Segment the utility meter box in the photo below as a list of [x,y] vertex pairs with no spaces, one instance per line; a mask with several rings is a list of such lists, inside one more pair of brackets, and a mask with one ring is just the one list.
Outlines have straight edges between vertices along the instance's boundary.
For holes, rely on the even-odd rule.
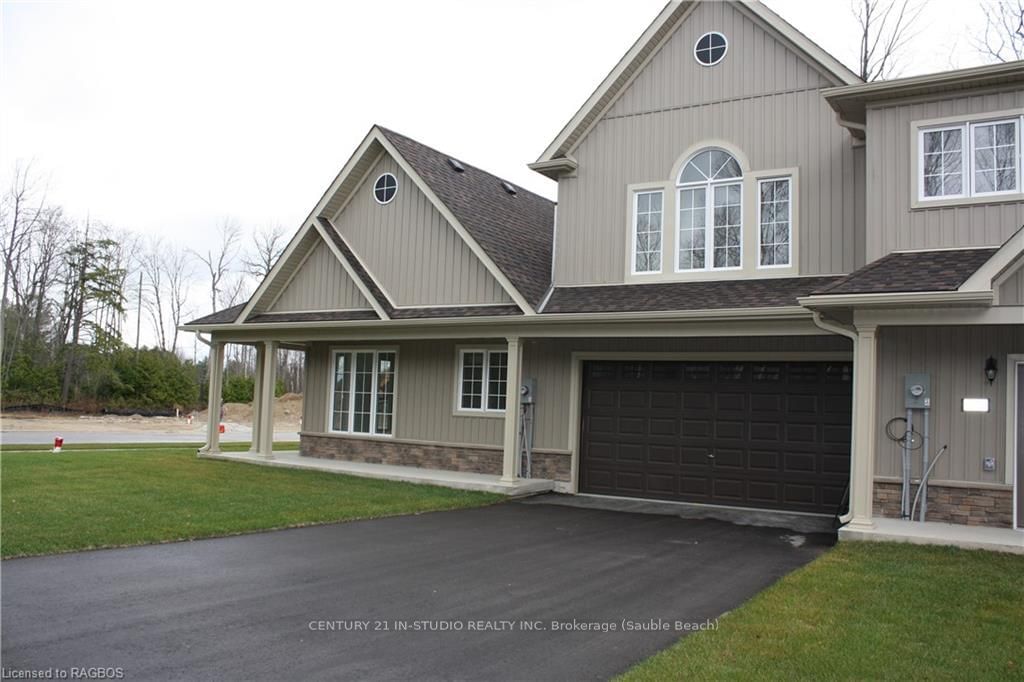
[[536,382],[534,378],[523,378],[520,393],[520,400],[521,404],[534,404],[536,397]]
[[931,395],[930,374],[926,373],[913,373],[905,375],[905,409],[927,409],[931,407]]

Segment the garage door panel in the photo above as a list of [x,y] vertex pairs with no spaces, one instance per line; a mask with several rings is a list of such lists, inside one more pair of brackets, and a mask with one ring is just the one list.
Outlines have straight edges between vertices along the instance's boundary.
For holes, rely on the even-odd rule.
[[747,498],[750,503],[757,503],[767,507],[779,505],[781,496],[780,485],[777,481],[763,480],[753,480],[748,482],[747,491]]
[[732,502],[743,501],[744,497],[745,483],[742,479],[726,478],[715,478],[712,482],[714,499],[725,502]]
[[620,442],[618,446],[617,455],[616,459],[620,462],[644,462],[646,447],[643,443]]
[[716,469],[728,469],[745,468],[746,464],[746,450],[730,449],[718,447],[714,451],[714,460],[713,465]]
[[747,432],[747,426],[745,421],[729,421],[722,419],[716,419],[714,432],[716,440],[746,440]]
[[849,363],[681,362],[606,362],[585,364],[580,458],[582,492],[832,513],[842,499],[848,479],[852,372]]
[[775,393],[754,393],[750,395],[750,409],[752,413],[757,413],[761,412],[768,413],[777,413],[781,411],[783,407],[783,396]]
[[779,469],[780,456],[778,452],[757,450],[751,450],[749,454],[748,465],[751,470],[768,471],[774,471]]
[[787,423],[785,426],[785,441],[795,443],[813,443],[817,441],[817,428],[816,424]]
[[678,437],[680,428],[679,420],[674,418],[663,418],[653,417],[649,420],[650,428],[650,435],[655,436],[665,436]]
[[816,472],[818,457],[811,453],[798,453],[786,452],[783,458],[784,467],[783,473],[811,473]]
[[679,457],[678,446],[674,445],[665,445],[651,444],[648,449],[648,461],[653,464],[659,464],[677,466],[679,463]]
[[643,436],[647,434],[647,420],[641,417],[636,417],[631,416],[627,417],[620,417],[618,420],[618,434],[625,436]]
[[676,476],[668,474],[649,473],[646,478],[646,488],[648,492],[658,496],[674,496],[678,494],[676,483]]

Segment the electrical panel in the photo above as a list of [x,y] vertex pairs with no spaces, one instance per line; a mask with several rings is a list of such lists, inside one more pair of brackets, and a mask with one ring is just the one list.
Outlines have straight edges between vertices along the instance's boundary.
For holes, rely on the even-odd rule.
[[931,389],[930,374],[926,373],[913,373],[905,375],[905,409],[927,409],[931,407]]

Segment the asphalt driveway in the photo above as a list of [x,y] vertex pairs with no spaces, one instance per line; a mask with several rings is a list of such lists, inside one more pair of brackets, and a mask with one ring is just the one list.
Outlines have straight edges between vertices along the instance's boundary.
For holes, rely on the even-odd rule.
[[[509,503],[486,508],[373,520],[192,542],[4,561],[2,565],[2,652],[4,673],[26,669],[121,668],[126,679],[328,679],[432,680],[437,679],[566,680],[607,678],[678,639],[687,623],[708,623],[823,551],[826,543],[820,536],[795,537],[783,530],[736,526],[721,522],[535,504]],[[632,623],[649,629],[652,621],[665,629],[629,631]]]

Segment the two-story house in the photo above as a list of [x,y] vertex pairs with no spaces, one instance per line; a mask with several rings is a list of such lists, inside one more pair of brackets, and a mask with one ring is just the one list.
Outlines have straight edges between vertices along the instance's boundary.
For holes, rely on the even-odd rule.
[[[193,321],[183,328],[211,335],[209,415],[218,415],[224,343],[254,344],[259,351],[254,451],[271,458],[274,363],[266,361],[279,346],[306,351],[306,384],[301,456],[488,474],[512,491],[552,488],[564,492],[836,515],[852,530],[872,528],[877,518],[905,516],[926,463],[932,466],[927,495],[914,504],[933,521],[1021,528],[1024,524],[1024,199],[1021,176],[1024,122],[1024,67],[1021,62],[868,84],[759,2],[671,1],[530,168],[558,182],[558,204],[402,135],[375,125],[328,188],[249,302]],[[217,421],[211,417],[205,454],[218,453]]]

